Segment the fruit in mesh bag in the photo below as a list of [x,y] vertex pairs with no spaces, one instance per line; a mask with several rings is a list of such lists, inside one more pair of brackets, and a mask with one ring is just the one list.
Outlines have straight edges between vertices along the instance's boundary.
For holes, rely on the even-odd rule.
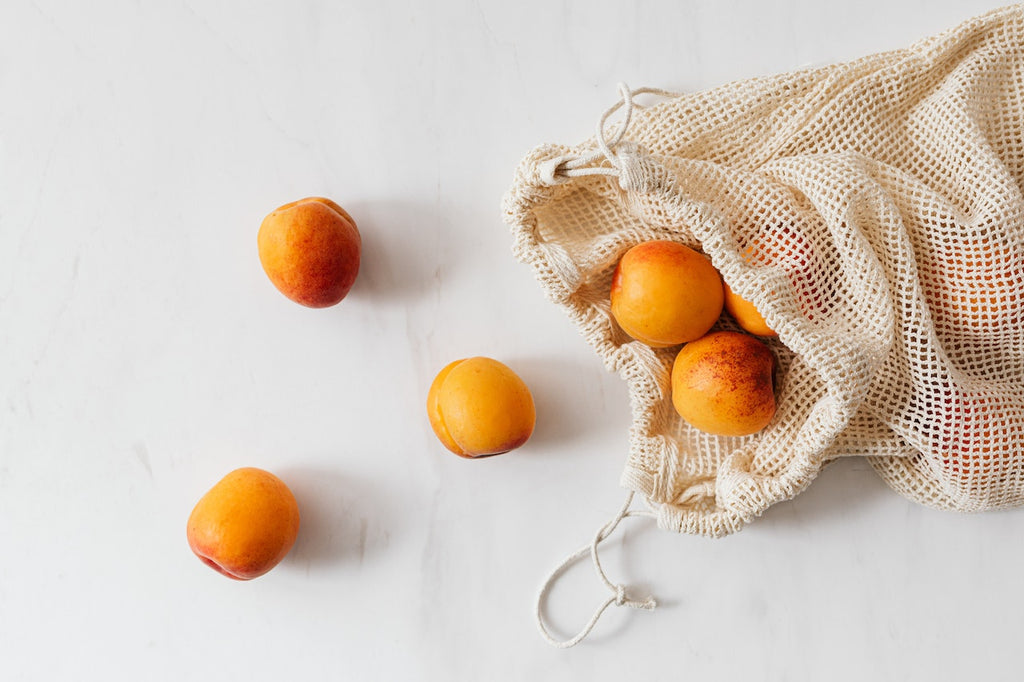
[[[802,313],[809,319],[813,319],[829,307],[829,296],[833,293],[827,281],[827,270],[823,265],[817,251],[809,239],[796,226],[784,224],[765,225],[750,242],[743,254],[746,261],[751,264],[777,267],[785,271],[797,297]],[[777,337],[777,332],[771,328],[753,304],[737,294],[725,283],[725,308],[743,330],[755,335],[765,337]]]
[[359,269],[361,253],[361,237],[351,216],[333,201],[319,197],[311,197],[281,206],[266,216],[260,227],[257,238],[260,261],[267,275],[276,288],[288,298],[307,307],[322,308],[334,305],[345,298],[355,281]]
[[248,467],[230,472],[207,492],[194,507],[187,524],[187,537],[190,548],[204,563],[223,575],[238,580],[249,580],[267,573],[287,555],[297,538],[300,522],[298,505],[290,489],[276,476],[264,470]]
[[758,432],[769,424],[776,411],[774,387],[775,356],[765,343],[749,335],[739,332],[722,331],[709,334],[682,347],[674,362],[671,379],[673,405],[681,417],[691,425],[709,434],[728,436],[744,436]]
[[[754,305],[734,292],[728,283],[724,283],[724,307],[744,331],[760,336],[774,337],[778,334],[769,327],[763,316]],[[756,240],[744,253],[744,259],[749,263],[762,263],[769,262],[768,251],[762,247],[760,240]]]
[[665,240],[655,240],[639,244],[628,250],[620,260],[613,274],[610,296],[612,314],[618,324],[629,336],[654,348],[669,347],[697,339],[709,331],[721,314],[724,302],[724,291],[720,275],[706,256],[682,244]]
[[728,284],[724,284],[725,300],[724,304],[725,308],[736,321],[742,329],[754,335],[770,337],[774,337],[778,334],[768,325],[763,316],[753,304],[732,291]]
[[532,434],[535,423],[535,405],[528,387],[509,367],[495,360],[483,356],[454,361],[442,369],[432,383],[427,396],[427,411],[430,424],[441,443],[453,453],[466,458],[476,458],[504,453],[524,445]]
[[943,246],[941,253],[925,257],[921,268],[922,282],[940,333],[954,335],[999,332],[1018,329],[1024,320],[1024,304],[1021,291],[1024,284],[1024,256],[1021,251],[993,242],[980,239],[969,245]]

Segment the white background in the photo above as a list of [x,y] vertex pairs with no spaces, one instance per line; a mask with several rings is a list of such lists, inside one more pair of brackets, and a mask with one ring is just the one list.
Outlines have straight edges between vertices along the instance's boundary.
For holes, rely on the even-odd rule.
[[[603,553],[609,575],[661,600],[656,612],[610,610],[584,645],[562,652],[541,641],[532,619],[533,600],[544,575],[618,509],[629,422],[626,391],[512,254],[499,203],[519,159],[535,144],[585,140],[622,81],[684,91],[900,47],[998,5],[980,0],[589,2],[68,2],[5,0],[0,7],[0,680],[546,680],[585,679],[850,680],[1019,679],[1024,511],[966,516],[920,508],[888,490],[862,460],[835,463],[803,494],[723,541],[679,536],[633,520]],[[298,496],[304,523],[294,552],[270,574],[246,584],[229,581],[201,565],[185,543],[185,520],[201,494],[239,465],[265,467],[283,477]],[[263,216],[280,204],[308,195],[329,195],[355,216],[364,238],[363,268],[350,297],[334,309],[310,310],[289,302],[271,286],[258,264],[255,235]],[[538,406],[537,431],[525,448],[507,456],[467,462],[447,453],[432,435],[423,409],[428,384],[443,364],[468,355],[489,355],[510,364],[531,386]],[[549,605],[554,632],[568,637],[609,593],[582,563],[555,586]]]

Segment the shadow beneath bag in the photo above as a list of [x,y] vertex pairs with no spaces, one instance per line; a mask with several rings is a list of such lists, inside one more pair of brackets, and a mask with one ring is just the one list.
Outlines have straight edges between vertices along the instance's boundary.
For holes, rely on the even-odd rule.
[[754,523],[784,527],[811,523],[822,526],[831,525],[848,519],[858,513],[901,498],[884,483],[867,460],[860,457],[848,457],[832,461],[825,466],[808,488],[793,499],[773,505]]

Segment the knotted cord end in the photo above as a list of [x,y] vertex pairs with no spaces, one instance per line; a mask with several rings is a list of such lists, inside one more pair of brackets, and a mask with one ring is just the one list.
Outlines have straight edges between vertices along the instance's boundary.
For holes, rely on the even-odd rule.
[[[613,605],[648,610],[656,609],[656,601],[650,596],[640,601],[629,599],[625,585],[613,583],[608,579],[602,568],[597,551],[598,545],[610,536],[624,517],[636,516],[655,517],[650,511],[629,510],[635,493],[629,492],[624,505],[613,519],[599,529],[591,542],[577,550],[551,572],[538,594],[535,614],[538,627],[543,637],[551,644],[559,648],[570,648],[586,638],[592,630],[606,609]],[[554,581],[566,571],[571,564],[588,554],[591,556],[597,575],[612,593],[597,609],[588,622],[578,634],[567,640],[559,641],[552,636],[545,625],[542,613],[543,600]]]

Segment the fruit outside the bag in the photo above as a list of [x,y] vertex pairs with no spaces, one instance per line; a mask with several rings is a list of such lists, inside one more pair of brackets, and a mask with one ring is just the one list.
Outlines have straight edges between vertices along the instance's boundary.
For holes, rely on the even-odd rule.
[[298,505],[288,486],[275,475],[257,468],[240,468],[229,473],[208,491],[194,507],[187,524],[187,537],[190,548],[204,563],[223,575],[236,580],[249,580],[266,574],[287,555],[297,538],[300,522]]
[[281,206],[266,216],[259,229],[257,240],[260,260],[266,274],[277,289],[288,298],[307,307],[318,308],[333,306],[345,298],[355,281],[359,270],[361,251],[361,237],[355,223],[346,211],[333,201],[319,197],[311,197]]
[[522,446],[532,435],[536,418],[534,401],[526,383],[506,365],[487,357],[473,357],[450,363],[436,376],[428,392],[427,409],[430,424],[441,443],[452,452],[462,457],[473,458],[501,454]]
[[682,347],[674,362],[671,378],[673,406],[683,419],[696,428],[710,434],[728,436],[743,436],[757,433],[770,423],[776,411],[773,381],[776,361],[773,354],[766,344],[750,335],[738,332],[721,331],[711,333]]
[[721,314],[724,302],[724,290],[720,275],[706,256],[682,244],[665,240],[655,240],[639,244],[628,250],[620,260],[614,272],[610,291],[611,312],[619,326],[631,337],[655,348],[663,348],[695,340],[709,331]]

